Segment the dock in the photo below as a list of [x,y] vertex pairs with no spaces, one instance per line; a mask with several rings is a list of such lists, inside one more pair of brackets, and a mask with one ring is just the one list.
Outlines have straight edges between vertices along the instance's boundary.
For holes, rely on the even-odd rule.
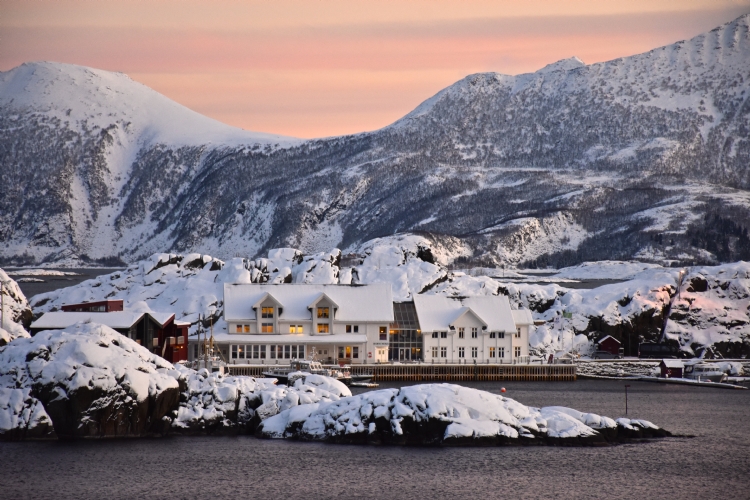
[[[490,364],[436,364],[416,363],[414,364],[379,364],[351,365],[351,374],[373,374],[372,382],[399,381],[419,381],[432,382],[455,381],[575,381],[577,377],[577,370],[575,365],[569,364],[522,364],[512,365]],[[258,377],[263,377],[262,372],[269,369],[270,365],[229,365],[227,369],[231,375],[240,375]]]

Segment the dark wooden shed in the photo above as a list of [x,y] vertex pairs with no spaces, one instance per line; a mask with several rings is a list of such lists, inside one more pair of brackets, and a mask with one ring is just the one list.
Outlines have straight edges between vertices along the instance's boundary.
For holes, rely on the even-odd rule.
[[660,366],[661,372],[661,376],[665,378],[683,378],[683,370],[684,366],[682,361],[674,359],[662,359]]
[[608,352],[616,356],[621,354],[621,342],[615,338],[609,335],[607,335],[598,341],[598,349],[604,351]]

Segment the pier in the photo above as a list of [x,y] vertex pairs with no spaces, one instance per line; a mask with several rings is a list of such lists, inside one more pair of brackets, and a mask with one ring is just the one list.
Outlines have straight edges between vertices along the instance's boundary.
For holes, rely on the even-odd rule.
[[[576,366],[571,364],[543,365],[517,365],[423,364],[395,364],[351,365],[352,374],[372,373],[374,381],[380,382],[391,381],[423,381],[427,382],[454,381],[575,381],[577,377]],[[269,369],[269,365],[228,365],[228,370],[230,375],[241,375],[257,377],[263,377],[262,372]]]

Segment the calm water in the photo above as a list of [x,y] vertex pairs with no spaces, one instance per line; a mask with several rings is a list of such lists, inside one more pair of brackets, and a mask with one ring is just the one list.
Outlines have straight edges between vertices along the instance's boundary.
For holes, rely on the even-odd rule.
[[[282,498],[286,499],[351,498],[615,498],[750,498],[750,391],[731,391],[631,382],[628,416],[648,419],[676,434],[693,434],[697,436],[604,448],[562,448],[530,447],[429,449],[425,448],[366,447],[258,440],[251,437],[210,437],[68,443],[48,442],[0,443],[3,470],[0,474],[0,494],[4,498]],[[562,405],[615,417],[624,414],[624,388],[618,381],[581,381],[570,383],[478,383],[469,385],[496,393],[504,384],[509,396],[531,406]]]

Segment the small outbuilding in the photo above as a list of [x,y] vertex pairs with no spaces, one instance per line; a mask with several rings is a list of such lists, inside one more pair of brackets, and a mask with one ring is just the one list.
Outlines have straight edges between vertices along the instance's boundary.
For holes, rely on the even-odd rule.
[[615,356],[622,355],[621,342],[615,338],[609,335],[607,335],[599,340],[597,343],[597,350],[605,351]]
[[660,365],[661,373],[661,377],[668,378],[683,378],[683,373],[684,365],[682,361],[674,359],[662,359]]

